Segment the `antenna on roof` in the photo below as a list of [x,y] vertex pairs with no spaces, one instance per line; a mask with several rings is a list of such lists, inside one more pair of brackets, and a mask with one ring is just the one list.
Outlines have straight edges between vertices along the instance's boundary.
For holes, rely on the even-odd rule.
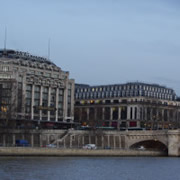
[[4,50],[6,50],[7,37],[7,27],[5,27],[5,33],[4,46]]
[[50,60],[50,37],[48,40],[48,60]]

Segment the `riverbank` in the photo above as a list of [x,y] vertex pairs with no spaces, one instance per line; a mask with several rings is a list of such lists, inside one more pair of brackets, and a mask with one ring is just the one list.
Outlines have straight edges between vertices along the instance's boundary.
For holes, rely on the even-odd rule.
[[153,156],[166,156],[168,155],[163,152],[155,151],[150,151],[132,150],[128,150],[120,149],[111,150],[99,149],[95,150],[75,149],[69,149],[49,148],[42,148],[22,147],[1,147],[0,150],[0,156]]

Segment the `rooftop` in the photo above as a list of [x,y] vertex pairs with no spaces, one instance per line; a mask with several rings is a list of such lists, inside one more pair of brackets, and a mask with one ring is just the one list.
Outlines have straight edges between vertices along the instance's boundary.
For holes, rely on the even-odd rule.
[[172,90],[172,88],[169,88],[163,85],[161,85],[153,83],[136,82],[129,82],[125,83],[119,84],[114,84],[100,85],[94,85],[82,84],[76,83],[75,86],[76,84],[76,88],[94,88],[98,87],[96,88],[101,87],[116,86],[120,86],[131,85],[143,85],[157,87],[161,88],[170,89]]
[[31,54],[27,52],[17,51],[9,49],[0,49],[0,57],[4,57],[14,59],[20,59],[25,60],[36,61],[40,63],[45,63],[47,64],[56,66],[55,64],[48,59],[43,57],[32,55]]

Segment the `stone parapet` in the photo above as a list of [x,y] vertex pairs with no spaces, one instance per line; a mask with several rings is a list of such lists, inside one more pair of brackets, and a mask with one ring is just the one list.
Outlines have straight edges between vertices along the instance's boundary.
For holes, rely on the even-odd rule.
[[0,156],[164,156],[166,155],[162,152],[154,151],[147,151],[129,150],[118,149],[114,150],[107,150],[101,149],[93,150],[75,149],[68,149],[50,148],[39,148],[21,147],[1,147],[0,150]]

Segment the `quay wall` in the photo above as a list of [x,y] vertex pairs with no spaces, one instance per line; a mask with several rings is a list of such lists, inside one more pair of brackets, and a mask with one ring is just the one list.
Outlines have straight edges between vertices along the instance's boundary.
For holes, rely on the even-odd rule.
[[23,147],[0,147],[0,156],[167,156],[165,153],[156,151],[147,151],[129,150],[118,149],[116,150],[107,150],[101,149],[93,150],[75,149],[68,149],[50,148],[41,148]]
[[[16,140],[20,139],[24,139],[28,141],[31,148],[40,147],[47,147],[47,145],[52,144],[61,149],[81,149],[86,144],[95,144],[100,149],[110,149],[114,151],[114,153],[116,149],[130,150],[138,148],[141,145],[148,142],[152,144],[157,144],[157,142],[161,144],[161,150],[164,151],[167,149],[169,156],[180,156],[180,129],[174,130],[161,130],[151,131],[153,130],[145,131],[90,131],[69,129],[67,130],[31,130],[27,131],[19,130],[0,130],[0,147],[16,147]],[[159,149],[155,146],[151,148],[152,150]],[[145,150],[151,149],[149,147]]]

